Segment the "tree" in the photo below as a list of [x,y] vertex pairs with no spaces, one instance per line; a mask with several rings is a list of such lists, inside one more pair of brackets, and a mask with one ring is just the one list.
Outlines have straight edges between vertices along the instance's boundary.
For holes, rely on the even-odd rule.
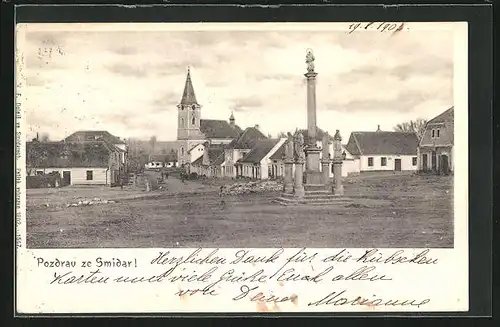
[[277,134],[277,138],[286,138],[287,136],[288,135],[284,132],[280,132]]
[[40,140],[42,142],[49,142],[50,140],[49,134],[47,133],[42,133]]
[[420,140],[424,133],[427,122],[425,119],[419,118],[415,120],[412,120],[398,124],[394,127],[394,131],[401,132],[412,132],[416,133],[417,136],[419,140]]

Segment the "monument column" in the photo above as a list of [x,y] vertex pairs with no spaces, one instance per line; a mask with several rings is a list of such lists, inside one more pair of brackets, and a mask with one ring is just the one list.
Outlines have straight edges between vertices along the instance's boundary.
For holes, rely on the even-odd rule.
[[334,195],[343,195],[344,193],[342,182],[342,167],[343,159],[341,143],[342,138],[341,138],[339,130],[336,131],[334,138],[334,156],[333,160],[334,180]]
[[320,170],[320,149],[316,144],[316,134],[317,130],[316,121],[316,78],[317,74],[314,70],[314,56],[311,50],[308,50],[306,55],[307,71],[304,75],[307,80],[307,124],[308,128],[307,133],[307,145],[305,149],[307,159],[306,168],[306,185],[322,185],[322,176]]

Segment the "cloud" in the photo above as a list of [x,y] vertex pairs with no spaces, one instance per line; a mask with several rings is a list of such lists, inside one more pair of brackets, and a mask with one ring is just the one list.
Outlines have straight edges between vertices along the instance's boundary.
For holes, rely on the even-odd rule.
[[38,75],[34,74],[31,74],[26,77],[26,85],[29,86],[33,87],[40,86],[44,86],[52,81],[46,78],[43,78]]
[[138,49],[136,47],[130,46],[125,45],[125,46],[112,47],[108,50],[111,52],[117,54],[126,56],[129,55],[134,55],[138,53]]
[[246,111],[252,108],[258,107],[263,105],[263,101],[256,96],[251,96],[253,97],[240,98],[233,100],[230,108],[236,112],[239,112]]
[[149,72],[143,67],[137,67],[129,64],[121,63],[115,63],[115,64],[107,66],[106,69],[110,72],[114,74],[123,76],[128,77],[136,77],[140,78],[148,76]]

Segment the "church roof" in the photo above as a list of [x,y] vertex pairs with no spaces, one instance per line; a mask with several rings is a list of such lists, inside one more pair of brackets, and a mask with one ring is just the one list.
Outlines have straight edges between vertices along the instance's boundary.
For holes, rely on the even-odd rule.
[[180,104],[183,105],[198,104],[196,98],[194,90],[191,79],[189,67],[188,69],[184,90],[183,95]]
[[200,119],[200,129],[207,139],[228,139],[237,138],[242,129],[237,126],[232,127],[227,121],[223,120]]
[[241,133],[240,133],[239,137],[234,139],[228,146],[228,148],[235,149],[252,149],[255,145],[258,140],[268,139],[261,131],[254,127],[248,127]]

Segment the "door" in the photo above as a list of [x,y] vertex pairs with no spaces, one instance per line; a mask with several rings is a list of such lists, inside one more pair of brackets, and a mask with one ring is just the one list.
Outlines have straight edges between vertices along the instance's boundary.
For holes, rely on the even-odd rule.
[[446,155],[441,155],[440,165],[442,173],[446,175],[450,174],[449,173],[449,163],[448,156]]
[[401,171],[401,159],[395,159],[394,164],[395,162],[395,171]]
[[423,171],[427,171],[428,169],[428,158],[427,154],[422,154],[422,169]]
[[64,186],[69,185],[71,185],[71,172],[69,171],[63,171],[63,184]]

